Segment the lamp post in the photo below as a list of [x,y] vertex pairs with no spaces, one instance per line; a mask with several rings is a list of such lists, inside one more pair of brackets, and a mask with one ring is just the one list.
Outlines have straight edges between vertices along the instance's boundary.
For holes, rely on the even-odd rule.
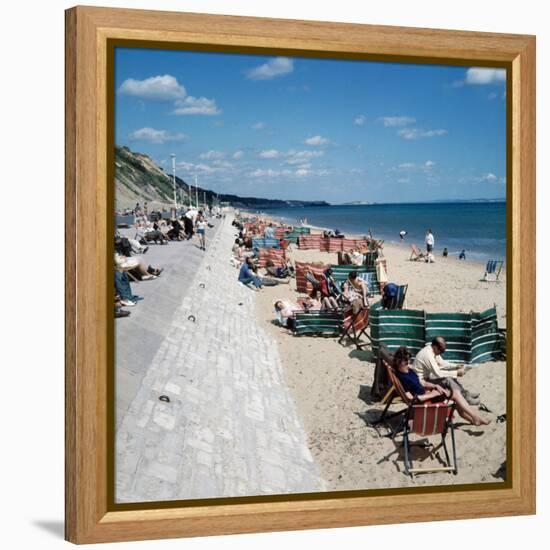
[[197,180],[197,176],[195,173],[195,190],[196,206],[197,211],[198,209],[198,187]]
[[174,201],[174,205],[176,216],[177,214],[177,205],[176,184],[176,171],[175,154],[171,154],[172,162],[173,183]]

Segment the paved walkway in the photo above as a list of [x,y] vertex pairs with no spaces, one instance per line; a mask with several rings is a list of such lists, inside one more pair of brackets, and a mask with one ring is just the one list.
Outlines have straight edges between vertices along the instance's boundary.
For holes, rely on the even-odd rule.
[[[197,272],[206,254],[198,248],[198,240],[194,238],[189,241],[172,241],[167,245],[159,245],[151,244],[147,253],[140,257],[148,265],[165,268],[163,274],[156,280],[137,283],[132,283],[132,292],[144,298],[136,307],[128,308],[131,313],[129,317],[115,321],[116,409],[116,424],[117,428],[137,393],[144,377],[172,325],[174,316],[181,306],[183,299],[188,293]],[[213,220],[214,228],[208,228],[207,240],[214,239],[222,220]],[[134,238],[135,230],[121,230],[123,234]]]
[[[282,369],[276,345],[254,321],[254,292],[236,282],[237,271],[227,262],[235,235],[228,216],[222,222],[190,287],[190,291],[172,317],[171,326],[153,359],[135,397],[122,417],[117,434],[117,502],[133,502],[306,492],[317,492],[325,488],[306,444],[306,437],[282,375]],[[168,395],[170,403],[160,402],[159,395]],[[195,322],[188,319],[189,314],[197,317]]]

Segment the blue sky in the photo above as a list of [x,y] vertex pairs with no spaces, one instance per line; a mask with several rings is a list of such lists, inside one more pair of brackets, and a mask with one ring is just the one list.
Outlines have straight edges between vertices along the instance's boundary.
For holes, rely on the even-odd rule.
[[353,201],[399,202],[444,199],[497,198],[505,197],[506,141],[505,70],[492,69],[188,52],[118,48],[115,59],[116,111],[116,143],[146,154],[171,173],[170,153],[176,154],[178,176],[191,181],[196,174],[200,185],[220,193],[287,199],[324,200],[335,203]]

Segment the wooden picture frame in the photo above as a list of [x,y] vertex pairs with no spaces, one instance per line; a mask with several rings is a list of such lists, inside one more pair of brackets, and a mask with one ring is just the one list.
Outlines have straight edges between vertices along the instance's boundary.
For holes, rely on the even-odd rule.
[[[531,514],[535,513],[535,38],[531,36],[304,21],[84,7],[76,7],[66,11],[66,536],[74,544],[206,535]],[[508,290],[508,479],[501,488],[433,487],[400,491],[378,490],[365,495],[316,494],[313,498],[287,497],[254,502],[224,500],[165,507],[146,505],[123,510],[113,505],[108,436],[112,415],[106,405],[113,397],[107,366],[111,346],[108,335],[113,326],[107,300],[110,272],[108,253],[111,183],[107,180],[110,144],[107,129],[109,103],[108,52],[115,40],[148,42],[203,50],[333,57],[408,62],[503,67],[508,70],[507,103]]]

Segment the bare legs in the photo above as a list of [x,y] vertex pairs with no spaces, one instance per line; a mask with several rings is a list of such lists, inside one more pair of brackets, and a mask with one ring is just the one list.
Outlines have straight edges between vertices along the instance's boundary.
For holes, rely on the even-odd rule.
[[457,410],[460,416],[472,424],[476,426],[484,425],[488,425],[489,421],[484,419],[477,415],[468,403],[462,394],[459,390],[453,390],[451,396],[453,400],[456,404]]

